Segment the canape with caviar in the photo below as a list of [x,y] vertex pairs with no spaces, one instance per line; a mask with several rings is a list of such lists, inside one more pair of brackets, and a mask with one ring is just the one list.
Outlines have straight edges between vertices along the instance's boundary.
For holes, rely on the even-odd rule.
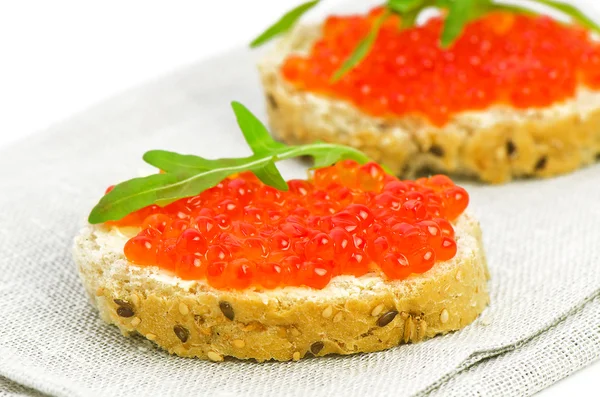
[[[478,223],[465,212],[469,201],[468,193],[442,174],[415,180],[400,180],[354,147],[319,142],[291,147],[273,140],[262,123],[240,103],[232,103],[240,127],[253,155],[242,158],[211,159],[157,150],[147,152],[143,159],[161,172],[111,186],[88,217],[90,223],[75,240],[74,254],[84,285],[104,320],[117,326],[126,334],[139,333],[174,354],[221,361],[227,356],[259,360],[296,360],[307,355],[346,354],[386,349],[401,343],[415,342],[464,327],[478,316],[488,303],[487,270]],[[315,161],[305,180],[284,180],[277,168],[277,161],[310,155]]]
[[[600,29],[597,24],[573,6],[550,0],[536,1],[570,19],[565,23],[527,8],[484,0],[413,0],[390,0],[382,6],[360,15],[331,15],[320,24],[291,26],[301,15],[317,3],[313,1],[293,10],[252,43],[259,45],[280,34],[285,33],[259,65],[266,96],[270,123],[274,133],[287,143],[303,143],[318,140],[347,144],[362,150],[376,160],[387,164],[394,174],[411,177],[424,172],[441,172],[474,177],[486,182],[499,183],[520,177],[547,177],[571,171],[594,162],[600,151],[600,43],[594,36]],[[440,14],[419,24],[415,22],[423,9],[437,6]]]

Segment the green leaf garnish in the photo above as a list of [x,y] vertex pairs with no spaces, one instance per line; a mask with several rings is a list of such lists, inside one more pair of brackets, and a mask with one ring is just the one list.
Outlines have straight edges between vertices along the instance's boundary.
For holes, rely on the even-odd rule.
[[185,168],[192,172],[203,170],[210,169],[210,160],[199,158],[197,156],[183,155],[177,153],[158,150],[147,151],[143,156],[143,160],[149,164],[158,168],[166,172],[172,172]]
[[448,13],[444,25],[441,38],[441,45],[445,48],[449,47],[461,33],[469,18],[469,13],[476,0],[454,0],[450,5]]
[[167,172],[192,173],[210,169],[218,165],[236,166],[243,163],[243,159],[228,159],[212,160],[193,155],[183,155],[178,153],[161,150],[152,150],[147,152],[143,155],[143,159],[149,164]]
[[[141,208],[137,203],[146,202],[154,202],[158,197],[158,190],[167,184],[177,181],[177,177],[172,174],[154,174],[149,176],[140,178],[135,178],[123,183],[117,185],[107,194],[101,198],[99,202],[93,209],[89,216],[88,221],[92,224],[101,223],[107,220],[115,220],[120,219],[124,216]],[[111,215],[116,212],[116,217]]]
[[267,163],[263,165],[251,170],[264,184],[271,186],[283,191],[287,191],[289,188],[285,180],[280,173],[275,164],[274,160],[272,160]]
[[558,1],[550,0],[532,0],[538,3],[543,4],[547,6],[557,10],[565,14],[573,19],[577,23],[597,33],[600,33],[600,26],[591,19],[585,15],[582,11],[572,5]]
[[390,11],[400,14],[407,13],[414,10],[422,8],[425,2],[424,0],[388,0],[387,5]]
[[400,27],[402,29],[407,29],[412,27],[415,26],[417,18],[420,13],[421,9],[416,9],[411,11],[410,11],[402,15]]
[[246,141],[255,155],[272,152],[283,148],[286,146],[279,142],[274,141],[270,135],[265,125],[243,105],[237,102],[232,102],[232,107],[236,116],[237,121]]
[[332,78],[332,82],[336,82],[345,74],[354,67],[367,55],[374,43],[377,37],[382,24],[390,14],[390,10],[387,10],[379,16],[373,24],[367,36],[361,40],[350,56],[346,59],[340,68],[336,70]]
[[314,157],[316,167],[325,167],[345,159],[350,159],[362,164],[370,161],[369,157],[357,149],[342,145],[319,142],[313,144],[290,146],[274,141],[263,124],[245,107],[237,102],[233,102],[232,106],[246,141],[252,150],[253,155],[240,158],[206,159],[200,156],[184,155],[169,151],[153,150],[145,153],[143,158],[146,162],[161,169],[164,173],[128,180],[117,185],[98,202],[91,212],[88,219],[90,223],[95,224],[120,219],[132,212],[153,204],[163,206],[179,199],[194,196],[216,185],[229,176],[246,171],[251,171],[264,183],[281,190],[287,190],[288,186],[276,166],[276,161],[306,156]]
[[[538,15],[535,11],[529,9],[524,6],[499,3],[494,0],[387,0],[385,4],[386,12],[396,14],[401,17],[401,29],[412,27],[423,10],[429,7],[435,7],[449,10],[445,21],[440,42],[442,47],[447,48],[459,37],[465,25],[469,22],[491,11],[503,11],[531,15]],[[335,73],[332,78],[332,82],[337,81],[363,60],[372,47],[382,22],[381,17],[373,25],[367,36],[360,41],[352,53]],[[300,16],[317,4],[318,0],[302,4],[286,14],[278,21],[251,43],[251,47],[255,47],[290,29]],[[573,21],[595,32],[600,34],[600,26],[573,5],[554,0],[530,0],[555,9],[571,17]]]
[[302,15],[318,4],[320,0],[314,0],[302,4],[291,10],[285,14],[276,22],[268,28],[250,43],[250,47],[255,48],[267,42],[273,38],[288,31]]

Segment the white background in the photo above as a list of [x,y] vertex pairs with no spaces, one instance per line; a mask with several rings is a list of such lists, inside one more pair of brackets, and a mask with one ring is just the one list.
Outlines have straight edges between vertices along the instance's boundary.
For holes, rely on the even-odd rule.
[[[60,0],[18,1],[0,0],[0,147],[42,129],[50,124],[64,119],[126,89],[146,82],[172,70],[211,56],[237,45],[245,44],[265,27],[290,8],[298,4],[301,0],[264,0],[128,1],[72,1]],[[542,396],[589,395],[598,387],[600,375],[600,361],[543,391]],[[600,15],[600,3],[596,0],[578,0],[577,3]],[[341,0],[327,0],[326,5],[340,4]]]

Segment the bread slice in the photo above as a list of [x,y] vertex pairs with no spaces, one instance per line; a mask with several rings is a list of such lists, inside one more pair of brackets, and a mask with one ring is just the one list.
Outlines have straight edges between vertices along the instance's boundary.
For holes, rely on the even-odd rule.
[[345,354],[382,350],[404,343],[415,342],[462,328],[473,321],[487,306],[489,299],[487,284],[488,274],[479,225],[472,217],[463,214],[455,224],[458,253],[452,260],[438,263],[428,272],[400,281],[386,281],[377,275],[369,274],[358,278],[351,276],[337,276],[322,290],[299,287],[287,287],[271,290],[224,291],[212,288],[203,281],[184,281],[155,267],[139,267],[127,262],[122,249],[129,236],[134,235],[138,230],[88,226],[75,238],[74,257],[85,288],[104,321],[116,325],[125,335],[140,334],[172,353],[182,356],[222,361],[226,356],[262,361],[269,360],[297,360],[308,355]]
[[572,99],[544,108],[519,109],[497,105],[482,111],[470,111],[457,114],[443,127],[436,127],[421,117],[407,116],[390,119],[369,116],[349,102],[299,90],[287,82],[280,73],[280,64],[291,53],[306,54],[321,33],[320,26],[299,26],[277,43],[273,51],[258,64],[267,100],[267,107],[271,130],[282,140],[289,143],[302,143],[317,140],[343,143],[363,150],[377,161],[385,164],[400,176],[411,178],[423,171],[440,172],[476,177],[485,182],[496,183],[506,182],[515,177],[548,177],[572,171],[595,161],[600,151],[600,92],[581,87]]

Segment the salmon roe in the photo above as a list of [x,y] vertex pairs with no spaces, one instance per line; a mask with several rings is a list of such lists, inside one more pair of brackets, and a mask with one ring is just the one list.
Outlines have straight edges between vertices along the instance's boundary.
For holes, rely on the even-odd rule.
[[308,55],[290,55],[281,66],[282,75],[298,88],[347,100],[372,116],[390,117],[408,115],[419,115],[439,126],[443,125],[455,114],[463,111],[484,109],[494,104],[507,104],[518,108],[543,107],[574,96],[579,85],[600,89],[600,44],[592,40],[588,31],[581,27],[563,24],[545,16],[530,16],[498,12],[489,14],[468,24],[461,35],[450,48],[444,49],[439,46],[442,24],[442,18],[433,18],[421,26],[401,30],[399,16],[393,15],[386,19],[370,52],[358,65],[337,82],[331,83],[331,77],[367,33],[382,9],[378,7],[365,16],[331,16],[324,23],[321,38],[315,42]]
[[243,173],[234,178],[230,178],[196,196],[179,200],[163,208],[155,206],[147,207],[111,224],[117,226],[139,226],[143,229],[125,244],[124,253],[131,262],[144,266],[156,266],[173,272],[183,279],[206,279],[211,286],[220,289],[242,289],[252,286],[268,289],[284,286],[304,286],[323,289],[335,275],[361,276],[370,272],[378,272],[388,279],[404,279],[412,273],[424,273],[438,261],[449,260],[455,256],[457,247],[451,222],[466,209],[469,199],[467,192],[442,175],[410,181],[402,181],[388,174],[377,164],[371,163],[362,166],[352,161],[343,161],[333,166],[315,170],[310,180],[289,180],[289,191],[284,192],[263,184],[251,173]]

